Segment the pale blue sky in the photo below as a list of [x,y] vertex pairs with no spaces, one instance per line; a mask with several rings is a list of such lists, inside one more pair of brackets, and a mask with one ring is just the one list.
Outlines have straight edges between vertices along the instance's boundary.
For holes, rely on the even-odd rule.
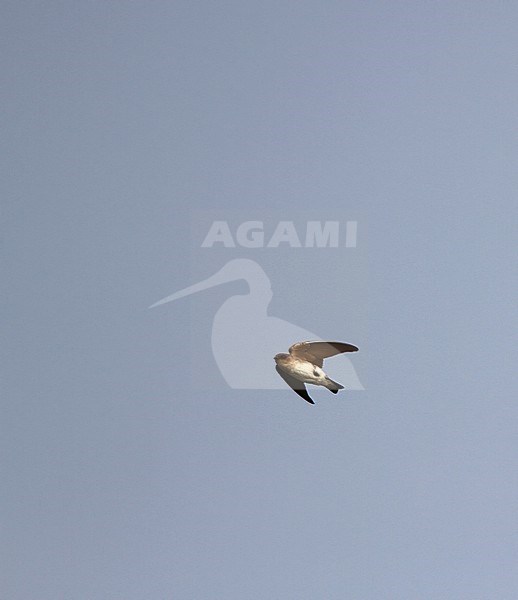
[[[9,600],[238,600],[514,600],[518,586],[518,470],[514,300],[516,296],[517,83],[516,72],[518,9],[510,3],[464,2],[21,2],[2,3],[3,138],[2,249],[3,300],[2,451],[2,598]],[[243,256],[260,262],[273,283],[271,313],[325,335],[336,335],[361,347],[356,363],[368,390],[334,396],[318,389],[313,408],[290,392],[228,390],[211,360],[209,344],[212,315],[231,293],[243,293],[242,283],[232,283],[159,310],[146,306],[214,272],[225,260]],[[211,215],[227,220],[358,220],[358,249],[329,254],[230,250],[201,255],[197,236]],[[192,386],[190,348],[200,348],[210,386]]]

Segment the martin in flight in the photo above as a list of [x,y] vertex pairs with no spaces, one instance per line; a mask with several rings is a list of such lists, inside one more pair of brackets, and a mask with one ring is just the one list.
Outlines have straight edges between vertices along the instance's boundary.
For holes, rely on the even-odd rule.
[[292,345],[289,349],[289,354],[281,353],[275,355],[276,369],[278,373],[295,392],[309,403],[314,404],[305,387],[306,383],[325,387],[335,394],[345,387],[328,377],[322,368],[324,359],[342,353],[359,351],[355,345],[339,342],[303,341]]

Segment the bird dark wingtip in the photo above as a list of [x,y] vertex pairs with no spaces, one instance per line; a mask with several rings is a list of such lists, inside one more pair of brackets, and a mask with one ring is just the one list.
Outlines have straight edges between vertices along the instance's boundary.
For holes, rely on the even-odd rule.
[[343,351],[348,352],[355,352],[359,351],[359,348],[356,346],[352,344],[344,343],[340,343],[340,346],[345,347],[347,347],[347,349]]

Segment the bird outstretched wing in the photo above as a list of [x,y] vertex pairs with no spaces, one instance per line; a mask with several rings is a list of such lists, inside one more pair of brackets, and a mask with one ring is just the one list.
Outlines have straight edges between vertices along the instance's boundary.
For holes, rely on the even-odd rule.
[[289,353],[295,357],[308,361],[322,368],[324,359],[335,355],[347,352],[354,352],[359,351],[357,347],[351,344],[340,342],[308,341],[304,341],[292,345],[289,349]]
[[276,369],[278,373],[293,390],[300,396],[310,404],[314,404],[314,402],[309,395],[303,382],[300,381],[290,375],[284,371],[276,365]]

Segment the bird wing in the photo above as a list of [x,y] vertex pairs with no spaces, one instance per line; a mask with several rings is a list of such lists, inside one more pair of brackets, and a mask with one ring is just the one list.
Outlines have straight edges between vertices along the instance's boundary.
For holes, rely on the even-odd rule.
[[279,374],[285,381],[295,392],[309,403],[314,405],[314,402],[309,395],[303,382],[300,381],[290,375],[284,371],[276,365],[276,369]]
[[289,348],[289,353],[295,357],[308,361],[322,368],[324,359],[332,356],[346,352],[354,352],[359,351],[357,347],[351,344],[339,342],[306,341],[294,344]]

